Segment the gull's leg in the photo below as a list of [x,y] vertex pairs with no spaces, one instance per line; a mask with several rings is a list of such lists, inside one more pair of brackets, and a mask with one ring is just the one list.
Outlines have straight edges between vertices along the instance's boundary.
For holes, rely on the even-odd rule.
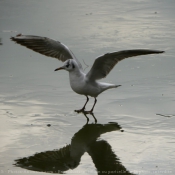
[[83,111],[83,113],[87,120],[86,125],[87,123],[88,125],[89,119],[85,113]]
[[[92,109],[90,111],[84,111],[86,114],[93,114],[93,110],[97,101],[96,97],[94,97],[95,99]],[[93,117],[94,117],[94,116]],[[95,119],[95,118],[94,118]]]
[[92,115],[95,121],[95,125],[97,122],[97,120],[93,113],[90,115]]
[[89,120],[89,119],[86,114],[88,114],[92,115],[95,121],[95,125],[97,122],[97,120],[93,112],[89,111],[84,111],[83,113],[87,119],[87,123],[85,124],[88,124]]
[[82,109],[78,110],[75,110],[75,112],[80,113],[80,112],[84,112],[85,107],[89,100],[88,95],[87,97],[86,95],[87,99]]

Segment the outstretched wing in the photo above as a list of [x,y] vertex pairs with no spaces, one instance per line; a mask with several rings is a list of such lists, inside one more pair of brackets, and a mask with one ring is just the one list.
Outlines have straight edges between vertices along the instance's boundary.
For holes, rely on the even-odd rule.
[[27,157],[22,158],[15,160],[15,166],[23,168],[30,170],[42,172],[48,172],[57,173],[61,172],[66,171],[72,167],[68,167],[67,164],[72,161],[70,154],[70,145],[68,145],[58,150],[55,150],[43,152],[37,153],[35,155]]
[[157,54],[162,53],[165,51],[150,50],[142,49],[138,49],[136,50],[126,50],[117,52],[109,53],[108,53],[97,58],[96,59],[92,67],[88,73],[86,74],[87,78],[91,80],[95,80],[100,79],[106,77],[116,64],[120,61],[126,58],[135,56],[151,54]]
[[11,40],[15,41],[15,42],[41,54],[58,59],[59,60],[64,62],[65,61],[69,59],[75,59],[81,69],[82,67],[81,63],[76,59],[76,58],[70,49],[65,45],[58,41],[45,37],[36,36],[28,35],[22,35],[20,34],[15,37],[11,37]]
[[120,160],[114,152],[111,147],[106,141],[102,140],[99,140],[93,143],[89,148],[87,152],[91,157],[96,168],[98,173],[98,175],[107,174],[128,175],[133,175],[135,174],[130,173],[127,169],[120,161]]

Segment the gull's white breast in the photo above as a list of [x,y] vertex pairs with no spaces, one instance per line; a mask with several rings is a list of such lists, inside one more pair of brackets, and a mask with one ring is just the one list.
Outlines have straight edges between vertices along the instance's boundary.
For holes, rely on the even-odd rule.
[[101,94],[101,89],[98,85],[98,83],[94,82],[89,82],[87,79],[85,74],[81,72],[77,71],[72,71],[70,72],[69,73],[70,85],[73,91],[74,91],[79,94],[84,95],[88,95],[93,97],[97,97],[100,92]]
[[69,72],[70,85],[73,91],[74,91],[79,94],[84,95],[95,97],[97,97],[99,94],[108,89],[119,87],[113,84],[99,82],[93,81],[89,81],[84,73],[78,70],[74,70],[74,71]]

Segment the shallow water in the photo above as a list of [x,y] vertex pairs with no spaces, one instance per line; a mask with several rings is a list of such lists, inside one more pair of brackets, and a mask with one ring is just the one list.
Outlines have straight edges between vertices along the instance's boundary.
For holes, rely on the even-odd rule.
[[[0,112],[1,116],[0,139],[0,174],[7,174],[13,173],[20,174],[32,173],[34,171],[15,166],[15,160],[26,157],[32,156],[37,153],[59,149],[71,143],[71,153],[79,156],[81,160],[75,165],[65,163],[66,167],[73,168],[63,173],[70,174],[97,174],[97,170],[106,165],[106,171],[111,168],[107,167],[108,163],[117,165],[122,164],[130,173],[139,174],[168,174],[173,175],[175,171],[175,147],[175,132],[174,128],[175,122],[175,112],[174,108],[175,96],[174,88],[175,84],[174,54],[175,22],[175,1],[152,0],[88,1],[55,1],[37,1],[7,0],[0,2],[0,36],[2,45],[0,45]],[[12,42],[9,38],[19,33],[46,36],[60,41],[67,45],[79,59],[85,68],[84,61],[88,66],[84,72],[88,71],[96,57],[105,53],[120,50],[142,48],[165,50],[165,54],[143,56],[127,59],[119,63],[103,81],[123,85],[119,88],[107,91],[100,95],[94,111],[99,125],[86,125],[86,118],[81,114],[76,114],[73,110],[81,108],[85,101],[85,97],[75,94],[69,86],[68,74],[64,71],[54,72],[55,68],[59,67],[62,63],[54,59],[51,59],[29,50]],[[104,131],[98,128],[115,125]],[[93,103],[92,98],[86,108],[90,109]],[[89,116],[90,124],[94,122],[93,117]],[[109,148],[109,153],[101,150]],[[115,160],[110,158],[110,154],[114,155]],[[37,174],[47,174],[41,172]]]

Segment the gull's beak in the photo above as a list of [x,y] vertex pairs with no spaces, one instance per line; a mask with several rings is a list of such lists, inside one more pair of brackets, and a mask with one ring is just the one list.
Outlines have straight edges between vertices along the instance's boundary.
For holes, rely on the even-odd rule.
[[61,70],[66,68],[63,67],[61,67],[54,70],[56,71]]

